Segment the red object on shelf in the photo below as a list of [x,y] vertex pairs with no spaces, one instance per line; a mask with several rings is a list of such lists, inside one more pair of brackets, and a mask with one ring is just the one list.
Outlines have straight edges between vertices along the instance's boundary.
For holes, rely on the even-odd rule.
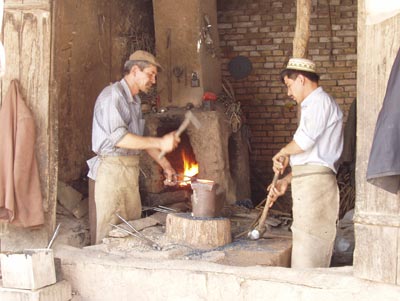
[[215,93],[211,92],[205,92],[203,95],[203,100],[208,101],[216,101],[217,99],[217,95]]

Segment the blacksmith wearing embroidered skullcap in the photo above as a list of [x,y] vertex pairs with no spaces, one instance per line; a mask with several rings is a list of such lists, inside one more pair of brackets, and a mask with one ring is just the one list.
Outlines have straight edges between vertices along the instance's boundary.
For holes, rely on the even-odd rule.
[[281,72],[281,78],[287,89],[287,95],[298,104],[300,112],[300,121],[292,140],[288,143],[273,156],[273,172],[283,174],[290,162],[291,171],[269,188],[269,198],[271,203],[285,193],[290,183],[293,203],[292,214],[293,213],[291,268],[306,268],[329,267],[336,233],[336,221],[338,217],[339,203],[339,192],[336,179],[337,163],[343,148],[343,137],[342,133],[343,115],[340,108],[333,98],[322,89],[318,84],[319,77],[316,71],[315,63],[307,59],[299,58],[291,58],[288,63],[286,69]]
[[318,83],[319,80],[319,76],[316,71],[316,66],[314,62],[308,59],[302,58],[291,58],[288,63],[285,69],[281,72],[280,77],[281,75],[281,80],[284,84],[284,77],[287,76],[290,78],[295,77],[299,74],[302,74],[311,80]]
[[304,71],[315,73],[316,73],[316,67],[314,62],[310,60],[303,58],[291,58],[288,63],[286,68],[288,69]]

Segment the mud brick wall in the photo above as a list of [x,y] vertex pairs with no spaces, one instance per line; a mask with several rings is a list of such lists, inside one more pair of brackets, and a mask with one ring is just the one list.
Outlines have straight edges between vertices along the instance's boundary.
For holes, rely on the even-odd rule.
[[72,0],[68,1],[56,1],[54,13],[54,76],[54,88],[57,92],[57,98],[59,113],[58,125],[59,129],[59,179],[65,182],[69,182],[87,174],[87,167],[85,161],[94,155],[91,150],[91,140],[92,118],[95,101],[101,90],[111,82],[119,80],[122,76],[122,67],[124,62],[134,50],[139,49],[154,51],[154,29],[151,0],[133,1],[127,0],[117,1],[95,0]]
[[[236,97],[240,101],[250,133],[249,137],[252,150],[250,157],[253,200],[261,200],[265,195],[263,186],[272,180],[272,156],[283,146],[290,141],[297,126],[297,106],[288,99],[286,90],[278,75],[292,55],[294,33],[296,22],[296,0],[266,0],[230,1],[224,0],[218,2],[218,26],[220,37],[222,64],[222,76],[230,80],[234,88]],[[357,43],[357,0],[313,0],[310,25],[311,33],[308,50],[308,58],[314,60],[321,76],[320,85],[337,100],[346,116],[352,102],[356,97]],[[252,70],[249,76],[237,81],[229,75],[228,62],[239,54],[248,57],[252,63]]]

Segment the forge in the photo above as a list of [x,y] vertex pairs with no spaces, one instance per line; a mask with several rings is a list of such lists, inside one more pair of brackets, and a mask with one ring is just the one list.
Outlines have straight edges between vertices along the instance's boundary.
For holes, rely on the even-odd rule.
[[[187,130],[181,134],[181,142],[176,150],[166,156],[179,175],[178,179],[189,179],[194,175],[198,180],[190,182],[180,183],[186,186],[169,187],[165,188],[163,172],[154,161],[143,155],[141,159],[141,168],[143,172],[141,177],[142,199],[145,206],[168,205],[180,203],[189,204],[188,211],[193,214],[185,215],[170,215],[167,221],[167,236],[175,242],[186,243],[194,247],[211,248],[225,245],[231,242],[230,220],[220,216],[223,206],[233,204],[240,199],[250,199],[250,191],[248,153],[247,145],[239,132],[233,133],[228,119],[222,110],[209,110],[202,108],[192,109],[192,114],[201,122],[201,129],[189,124]],[[151,113],[146,116],[146,130],[148,135],[160,136],[177,129],[182,122],[187,111],[183,108],[174,108],[162,113]]]
[[[198,130],[190,125],[181,136],[181,142],[177,149],[166,156],[178,173],[184,173],[184,156],[188,157],[190,161],[198,164],[198,179],[213,180],[217,184],[216,193],[217,204],[234,204],[237,200],[250,198],[250,188],[248,156],[248,145],[242,131],[233,133],[226,115],[221,110],[207,111],[200,108],[191,110],[203,126]],[[146,116],[146,135],[159,136],[178,128],[182,121],[186,110],[182,108],[175,108],[163,113],[151,113]],[[143,172],[141,176],[141,185],[143,194],[156,194],[165,192],[164,176],[159,166],[145,154],[141,158],[141,168]]]

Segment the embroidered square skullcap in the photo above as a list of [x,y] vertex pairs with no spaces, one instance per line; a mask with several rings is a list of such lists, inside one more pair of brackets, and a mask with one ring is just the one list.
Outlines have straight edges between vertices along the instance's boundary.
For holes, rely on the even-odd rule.
[[291,58],[288,63],[286,69],[297,70],[301,71],[305,71],[313,73],[316,73],[316,67],[314,62],[310,60],[302,58]]
[[141,50],[137,50],[130,55],[129,60],[136,61],[145,61],[153,65],[162,69],[162,66],[158,63],[156,59],[151,53]]

